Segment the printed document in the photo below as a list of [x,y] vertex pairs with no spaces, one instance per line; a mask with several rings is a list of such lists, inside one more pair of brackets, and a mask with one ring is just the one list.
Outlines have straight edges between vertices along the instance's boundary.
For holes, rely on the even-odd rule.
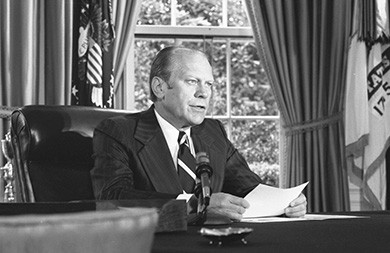
[[288,217],[265,217],[249,218],[245,218],[241,220],[241,222],[256,223],[263,223],[278,222],[282,222],[303,221],[315,221],[331,219],[342,219],[363,218],[369,218],[369,216],[359,216],[347,215],[327,214],[306,214],[305,216],[296,218]]
[[288,207],[291,202],[299,196],[308,183],[307,182],[292,188],[285,189],[269,186],[268,185],[260,184],[247,195],[245,199],[249,202],[250,206],[243,215],[243,218],[267,217],[272,216],[276,216],[284,214],[284,210]]

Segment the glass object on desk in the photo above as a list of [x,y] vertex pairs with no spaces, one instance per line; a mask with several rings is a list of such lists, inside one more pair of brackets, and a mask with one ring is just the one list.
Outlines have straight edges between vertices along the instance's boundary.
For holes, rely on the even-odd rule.
[[7,160],[6,164],[2,167],[0,168],[0,172],[5,183],[4,194],[4,202],[15,202],[14,183],[14,173],[13,169],[12,160],[14,156],[11,144],[11,138],[10,133],[7,133],[4,140],[1,140],[1,142],[2,150],[3,154]]
[[253,230],[252,228],[243,228],[233,227],[229,227],[227,228],[201,228],[199,232],[202,236],[210,240],[209,244],[215,244],[219,246],[222,246],[224,242],[225,243],[240,240],[243,244],[247,244],[245,237],[250,234]]

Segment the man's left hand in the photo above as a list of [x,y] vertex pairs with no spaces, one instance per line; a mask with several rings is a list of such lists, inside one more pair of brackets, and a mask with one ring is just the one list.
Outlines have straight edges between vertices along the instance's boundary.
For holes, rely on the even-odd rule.
[[305,195],[301,193],[297,198],[290,203],[289,207],[286,208],[285,211],[286,216],[291,217],[302,217],[306,214],[307,210],[307,203]]

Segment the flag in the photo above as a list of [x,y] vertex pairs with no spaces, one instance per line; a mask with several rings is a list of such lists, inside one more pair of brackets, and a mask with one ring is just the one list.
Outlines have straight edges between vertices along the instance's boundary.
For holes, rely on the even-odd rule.
[[369,52],[368,69],[369,71],[367,81],[368,106],[369,114],[369,141],[368,145],[365,149],[364,156],[364,174],[363,189],[364,199],[374,210],[385,209],[386,205],[386,169],[385,158],[387,149],[390,143],[390,66],[389,62],[390,58],[390,48],[389,44],[384,44],[376,43]]
[[374,13],[376,23],[374,32],[369,32],[366,38],[360,36],[360,41],[353,37],[349,54],[348,71],[346,97],[345,126],[345,132],[347,163],[351,182],[361,189],[361,210],[380,210],[386,208],[386,166],[385,162],[386,152],[390,144],[390,45],[388,41],[388,11],[387,0],[376,0],[375,4]]
[[363,41],[359,41],[356,35],[352,38],[348,54],[347,81],[346,89],[345,108],[345,135],[346,149],[347,165],[350,181],[361,189],[363,185],[363,168],[362,161],[357,161],[357,158],[361,158],[363,156],[365,147],[368,143],[369,127],[368,110],[367,81],[367,70],[366,43]]
[[105,108],[113,108],[113,84],[114,86],[112,44],[115,36],[112,15],[112,11],[111,0],[81,0],[74,3],[74,11],[75,15],[74,20],[75,27],[74,32],[73,72],[72,79],[71,102],[74,105],[78,105],[95,106]]

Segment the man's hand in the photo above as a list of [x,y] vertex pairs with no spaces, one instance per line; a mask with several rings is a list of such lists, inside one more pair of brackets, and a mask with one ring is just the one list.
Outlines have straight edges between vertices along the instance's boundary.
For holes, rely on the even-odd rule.
[[249,203],[245,199],[238,197],[234,196],[230,194],[218,192],[211,195],[210,203],[207,209],[208,213],[219,215],[229,218],[233,220],[241,220],[244,212],[249,207]]
[[285,211],[286,216],[291,217],[302,217],[306,214],[307,210],[307,203],[305,195],[304,195],[301,193],[297,198],[290,203],[289,207],[286,208]]

